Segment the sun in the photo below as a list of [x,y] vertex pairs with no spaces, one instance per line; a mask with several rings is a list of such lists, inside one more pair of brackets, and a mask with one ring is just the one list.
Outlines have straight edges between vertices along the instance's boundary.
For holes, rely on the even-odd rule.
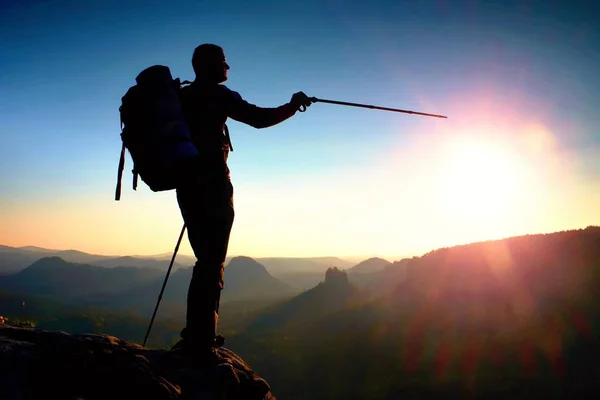
[[442,188],[440,200],[445,207],[446,211],[462,217],[475,218],[501,217],[511,211],[519,194],[519,170],[517,162],[507,149],[498,144],[494,145],[490,142],[471,140],[458,141],[449,146],[442,167]]

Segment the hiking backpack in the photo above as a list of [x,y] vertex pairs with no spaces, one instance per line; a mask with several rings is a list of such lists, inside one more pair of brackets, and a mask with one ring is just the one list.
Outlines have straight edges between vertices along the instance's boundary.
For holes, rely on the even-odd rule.
[[173,79],[169,68],[161,65],[154,65],[142,71],[136,78],[137,84],[129,88],[122,98],[122,103],[119,109],[121,122],[121,132],[122,146],[119,164],[115,200],[120,200],[122,175],[125,163],[126,150],[128,150],[133,162],[133,190],[137,188],[138,176],[155,192],[175,189],[184,174],[184,168],[189,167],[189,162],[198,156],[198,152],[192,141],[189,129],[184,116],[179,96],[181,86],[190,82],[180,82],[179,78]]

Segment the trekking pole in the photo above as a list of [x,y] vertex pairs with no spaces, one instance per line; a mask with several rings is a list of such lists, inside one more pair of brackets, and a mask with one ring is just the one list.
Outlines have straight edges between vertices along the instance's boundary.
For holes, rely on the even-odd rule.
[[[380,110],[412,114],[432,117],[441,118],[448,118],[447,116],[406,110],[385,107],[370,105],[338,101],[332,100],[320,99],[315,97],[311,97],[310,100],[313,102],[319,102],[332,104],[349,106]],[[303,107],[299,111],[304,112],[307,108]]]
[[165,288],[167,283],[168,278],[178,251],[186,227],[185,223],[184,223],[175,248],[168,270],[160,292],[153,314],[145,336],[143,343],[143,347],[145,347],[148,338],[162,297]]

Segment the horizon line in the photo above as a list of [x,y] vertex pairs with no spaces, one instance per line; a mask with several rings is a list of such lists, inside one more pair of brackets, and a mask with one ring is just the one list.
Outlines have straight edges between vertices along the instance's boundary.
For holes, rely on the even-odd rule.
[[[256,259],[267,258],[281,258],[304,259],[327,258],[338,258],[346,261],[360,259],[365,260],[376,257],[386,259],[389,261],[399,261],[406,258],[419,257],[436,250],[458,246],[504,240],[511,238],[535,235],[541,235],[571,231],[583,230],[594,227],[600,227],[593,224],[586,224],[585,226],[577,228],[567,228],[560,230],[555,230],[546,232],[526,233],[504,237],[491,238],[465,243],[456,243],[449,245],[433,248],[420,254],[404,255],[383,255],[379,254],[363,255],[344,255],[346,256],[334,255],[306,256],[251,256],[239,254],[235,255],[229,255],[225,258],[244,257],[248,257]],[[74,251],[90,255],[95,255],[105,257],[143,257],[150,258],[163,257],[173,253],[168,252],[149,254],[130,254],[120,255],[101,253],[92,253],[72,248],[66,249],[53,249],[31,244],[20,246],[13,246],[4,244],[0,244],[2,246],[17,249],[26,250],[28,247],[50,252],[59,252]],[[182,255],[188,257],[196,257],[192,254],[183,253],[179,252],[178,255]]]
[[[338,258],[345,261],[359,259],[366,260],[370,258],[381,258],[395,261],[416,256],[417,255],[406,255],[402,256],[396,255],[367,254],[359,255],[324,255],[302,256],[295,255],[277,256],[268,255],[266,256],[250,256],[243,254],[237,254],[233,255],[227,255],[227,259],[238,257],[247,257],[255,259],[281,258],[286,259],[307,259],[330,258]],[[122,257],[152,258],[161,257],[165,257],[172,254],[172,252],[168,252],[148,254],[114,254],[90,252],[81,250],[74,248],[66,248],[62,249],[50,248],[31,244],[19,246],[14,246],[0,243],[1,246],[27,251],[27,248],[31,248],[49,252],[64,252],[73,251],[95,256],[121,258]],[[178,252],[178,256],[182,256],[194,258],[194,254]]]

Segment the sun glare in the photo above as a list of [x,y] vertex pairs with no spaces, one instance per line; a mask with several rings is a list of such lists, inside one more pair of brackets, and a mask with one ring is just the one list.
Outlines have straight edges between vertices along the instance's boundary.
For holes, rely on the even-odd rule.
[[471,140],[462,140],[451,145],[448,150],[442,173],[442,202],[449,212],[468,218],[476,218],[499,217],[510,209],[518,195],[518,184],[519,172],[515,161],[507,150],[487,142]]

